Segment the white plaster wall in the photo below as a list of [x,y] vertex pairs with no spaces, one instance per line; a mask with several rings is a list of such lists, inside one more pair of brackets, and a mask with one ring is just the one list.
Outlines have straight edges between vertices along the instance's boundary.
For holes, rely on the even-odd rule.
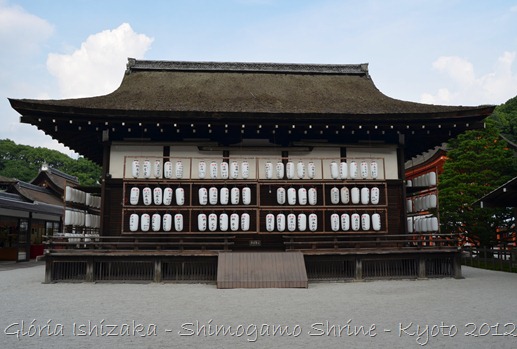
[[163,155],[163,146],[153,145],[146,145],[142,144],[136,145],[116,144],[112,144],[110,154],[109,174],[111,174],[112,178],[123,178],[125,173],[125,178],[131,178],[131,168],[133,159],[139,159],[141,166],[144,160],[151,160],[154,165],[154,159],[162,159]]

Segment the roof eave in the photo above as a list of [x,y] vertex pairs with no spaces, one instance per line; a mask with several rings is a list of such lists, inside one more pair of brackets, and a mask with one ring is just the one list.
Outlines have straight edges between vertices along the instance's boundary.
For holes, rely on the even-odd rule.
[[[24,117],[35,117],[39,116],[50,117],[66,117],[72,120],[76,118],[83,118],[102,119],[102,121],[119,119],[128,121],[128,118],[134,118],[141,122],[145,122],[148,117],[159,118],[163,120],[172,120],[194,115],[202,121],[216,120],[230,121],[234,119],[242,121],[243,115],[247,115],[251,119],[257,117],[279,121],[279,119],[298,119],[304,122],[320,120],[342,122],[344,118],[348,122],[353,122],[355,118],[357,122],[365,122],[365,115],[372,119],[395,121],[421,121],[444,120],[454,118],[459,119],[475,117],[483,119],[491,115],[496,106],[489,105],[470,107],[460,107],[456,109],[424,113],[404,112],[387,112],[383,113],[359,112],[352,113],[322,112],[261,112],[244,110],[240,111],[215,111],[193,110],[152,110],[130,109],[109,109],[89,108],[58,105],[52,104],[52,101],[40,101],[21,99],[9,99],[12,107]],[[148,122],[155,122],[158,120],[154,119]],[[142,118],[144,114],[146,118]]]

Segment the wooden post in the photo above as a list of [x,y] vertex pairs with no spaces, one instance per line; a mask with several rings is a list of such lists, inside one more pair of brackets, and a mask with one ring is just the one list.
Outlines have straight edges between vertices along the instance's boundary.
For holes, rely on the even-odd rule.
[[161,259],[157,257],[154,261],[154,282],[161,282],[162,280],[162,266]]
[[427,278],[426,269],[426,261],[424,257],[420,256],[418,258],[417,256],[418,266],[418,277],[419,279],[423,279]]
[[46,283],[47,284],[52,282],[53,262],[50,256],[46,254],[45,259],[45,278],[44,283]]
[[453,259],[453,274],[454,278],[458,279],[462,279],[461,264],[461,251],[459,251],[455,253]]
[[361,281],[363,280],[362,263],[362,259],[358,256],[356,256],[355,263],[355,280],[357,281]]
[[86,270],[85,281],[88,282],[94,282],[94,258],[92,257],[88,258],[87,257],[86,266]]

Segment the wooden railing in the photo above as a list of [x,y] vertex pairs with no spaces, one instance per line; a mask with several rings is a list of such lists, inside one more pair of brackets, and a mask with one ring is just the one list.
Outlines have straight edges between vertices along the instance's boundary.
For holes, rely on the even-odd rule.
[[215,234],[210,236],[204,235],[202,236],[190,234],[174,235],[150,235],[114,236],[94,236],[84,235],[62,236],[46,236],[44,241],[45,249],[45,254],[61,253],[88,252],[118,252],[128,251],[140,252],[147,251],[162,252],[169,251],[173,252],[194,251],[201,253],[211,251],[227,251],[234,244],[233,240],[236,236]]
[[356,252],[359,250],[399,250],[403,251],[412,250],[424,250],[434,249],[459,250],[459,239],[457,234],[412,234],[382,235],[362,234],[359,233],[355,234],[309,235],[283,235],[284,243],[287,250],[301,250],[310,253],[310,251],[317,252],[322,252],[334,250]]
[[[105,236],[75,235],[71,236],[46,236],[45,244],[46,248],[46,254],[53,253],[64,253],[104,251],[153,251],[158,253],[168,251],[205,251],[230,251],[236,236],[223,234],[203,235],[187,234],[175,235],[141,234],[143,235]],[[436,249],[445,250],[459,250],[459,240],[456,234],[402,234],[396,235],[357,233],[347,234],[311,234],[283,235],[282,239],[286,250],[318,251],[325,252],[335,250],[355,252],[359,250],[421,250]]]
[[517,246],[486,247],[464,246],[462,253],[462,263],[463,265],[487,269],[494,270],[512,272],[517,272]]

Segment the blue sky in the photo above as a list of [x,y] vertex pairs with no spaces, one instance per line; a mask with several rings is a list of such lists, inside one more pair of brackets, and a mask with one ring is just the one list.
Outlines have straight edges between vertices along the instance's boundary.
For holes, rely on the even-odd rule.
[[399,99],[424,103],[458,105],[500,104],[517,95],[517,1],[490,0],[360,0],[356,1],[258,0],[170,0],[141,2],[125,0],[55,0],[51,1],[27,0],[0,0],[0,44],[2,48],[0,78],[0,139],[9,138],[18,143],[57,149],[71,155],[70,151],[30,125],[19,124],[19,116],[8,104],[7,97],[20,98],[57,99],[97,95],[110,92],[120,84],[128,57],[159,60],[286,62],[343,64],[354,63],[369,63],[370,73],[377,87],[386,95]]

